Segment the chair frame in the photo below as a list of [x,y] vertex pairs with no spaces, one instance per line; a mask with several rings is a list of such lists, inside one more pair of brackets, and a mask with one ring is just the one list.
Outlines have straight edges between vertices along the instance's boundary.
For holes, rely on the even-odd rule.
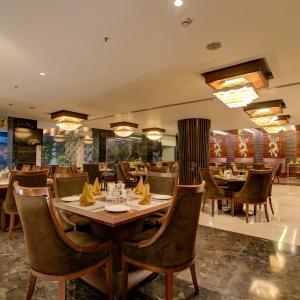
[[[269,222],[269,218],[267,206],[268,200],[268,196],[265,201],[259,201],[261,202],[256,201],[252,201],[247,199],[236,199],[232,198],[231,201],[231,216],[234,217],[234,204],[237,203],[241,203],[246,204],[246,213],[245,215],[246,219],[246,223],[248,223],[249,213],[249,204],[252,205],[254,205],[254,215],[256,215],[257,207],[257,205],[262,206],[260,205],[264,205],[264,210],[267,221],[268,222]],[[266,174],[270,173],[270,170],[253,169],[254,172],[257,173],[262,174]],[[244,185],[240,192],[242,192],[244,188],[245,188],[250,177],[250,173],[248,176],[248,178],[244,184]]]
[[27,293],[26,300],[31,300],[35,288],[36,278],[47,281],[54,281],[58,282],[58,300],[66,300],[66,295],[67,281],[82,277],[87,274],[92,272],[104,266],[106,267],[107,289],[107,293],[108,299],[112,300],[112,243],[111,241],[92,246],[81,246],[68,237],[62,228],[58,220],[58,213],[54,208],[51,200],[49,196],[49,191],[47,187],[37,188],[27,188],[19,186],[18,182],[14,182],[14,190],[16,194],[24,196],[47,196],[47,203],[51,218],[55,228],[59,236],[63,241],[66,244],[75,251],[86,253],[96,252],[104,248],[109,248],[109,255],[104,259],[89,267],[79,271],[61,275],[52,275],[39,272],[32,269],[30,271],[28,292]]
[[[67,178],[82,177],[86,177],[86,181],[88,184],[88,173],[86,172],[80,172],[76,173],[68,173],[54,174],[54,194],[56,198],[60,198],[59,197],[57,189],[57,182],[56,182],[58,178]],[[70,221],[68,217],[62,212],[63,213],[59,213],[58,219],[73,227],[76,232],[77,228],[77,224]]]
[[[166,278],[165,283],[166,296],[166,300],[173,300],[173,276],[175,272],[178,272],[188,268],[190,268],[193,283],[195,291],[193,295],[197,295],[199,292],[199,286],[197,280],[195,266],[195,258],[185,263],[178,266],[169,268],[165,267],[160,267],[147,264],[138,261],[127,257],[126,256],[122,250],[122,271],[123,275],[122,280],[122,300],[127,300],[128,278],[128,264],[130,264],[150,271],[158,273],[164,273]],[[157,241],[167,228],[172,216],[171,214],[167,214],[162,225],[156,234],[152,237],[150,239],[138,242],[130,242],[124,241],[122,246],[124,247],[126,245],[141,248],[149,246]],[[203,184],[199,185],[177,185],[183,190],[188,191],[191,193],[203,192]]]
[[[21,229],[22,225],[20,221],[16,226],[15,224],[15,220],[18,215],[18,211],[11,212],[7,212],[4,208],[3,206],[5,199],[2,204],[1,211],[1,231],[5,231],[6,230],[5,221],[5,215],[9,215],[8,237],[9,240],[11,240],[13,235],[13,231],[17,229]],[[22,176],[31,176],[40,175],[44,173],[47,174],[45,170],[40,170],[38,171],[14,171],[13,175],[14,174]],[[7,191],[11,186],[11,182],[10,181],[8,187]]]

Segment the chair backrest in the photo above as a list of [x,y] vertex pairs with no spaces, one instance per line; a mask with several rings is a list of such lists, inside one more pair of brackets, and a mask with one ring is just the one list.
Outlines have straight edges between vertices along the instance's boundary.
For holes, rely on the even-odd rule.
[[116,168],[117,178],[118,181],[123,181],[125,184],[128,183],[128,179],[127,178],[124,174],[123,169],[121,165],[122,164],[116,164]]
[[282,167],[282,163],[280,163],[277,168],[276,175],[277,176],[279,177],[281,174]]
[[203,181],[201,185],[191,186],[183,186],[181,185],[177,186],[176,195],[169,210],[165,220],[157,233],[149,242],[149,246],[153,247],[154,259],[158,265],[165,267],[174,267],[193,261],[195,254],[195,244],[199,218],[202,199],[203,198],[205,182]]
[[276,178],[279,166],[273,168],[271,180],[268,191],[268,197],[271,197],[272,195],[272,188],[275,178]]
[[31,164],[22,164],[21,171],[23,172],[27,172],[31,170]]
[[252,168],[256,170],[261,170],[265,168],[265,164],[263,163],[253,163]]
[[54,177],[54,183],[55,197],[67,197],[73,195],[77,195],[82,193],[85,183],[88,182],[88,173],[86,172],[80,172],[82,173],[66,174],[56,174]]
[[272,174],[273,170],[272,169],[258,170],[251,169],[249,172],[247,179],[241,191],[234,193],[234,198],[238,199],[249,200],[253,202],[265,202],[267,201],[268,193],[270,186],[272,178]]
[[50,209],[51,208],[53,212],[46,188],[34,188],[28,189],[19,186],[17,182],[15,182],[14,187],[15,188],[14,195],[16,199],[16,203],[23,228],[26,244],[29,263],[34,270],[42,273],[51,274],[63,274],[69,272],[73,264],[77,264],[73,249],[72,249],[65,244],[59,236],[54,225]]
[[215,181],[209,168],[200,168],[199,170],[202,181],[203,179],[206,183],[205,188],[205,193],[206,197],[219,196],[223,195],[224,192],[219,188]]
[[5,200],[4,199],[3,206],[6,212],[17,212],[17,209],[13,192],[13,185],[15,181],[18,181],[20,185],[24,186],[25,187],[47,187],[47,172],[46,170],[42,170],[40,171],[32,172],[12,171],[10,178],[8,187]]
[[69,168],[70,167],[64,166],[56,166],[54,172],[54,174],[66,174],[70,173]]
[[88,179],[90,184],[93,184],[97,177],[100,182],[100,174],[99,167],[99,163],[92,163],[90,164],[83,164],[83,172],[87,172],[88,174]]
[[168,172],[168,166],[163,166],[159,167],[155,166],[149,166],[148,169],[149,171],[154,172],[164,173]]
[[147,173],[146,182],[149,184],[150,188],[150,192],[156,194],[168,195],[173,196],[175,193],[178,178],[178,174],[176,173],[163,173],[153,172],[149,172]]
[[37,165],[33,165],[31,168],[31,171],[37,171],[41,170],[41,166]]

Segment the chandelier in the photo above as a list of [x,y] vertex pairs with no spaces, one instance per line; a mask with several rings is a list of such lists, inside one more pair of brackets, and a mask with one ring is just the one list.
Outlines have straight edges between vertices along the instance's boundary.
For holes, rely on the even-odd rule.
[[53,136],[53,138],[54,142],[59,143],[64,142],[65,141],[65,137],[64,136],[60,134],[57,134]]
[[61,129],[65,131],[73,131],[77,129],[82,126],[82,121],[87,119],[88,116],[85,114],[62,110],[57,112],[51,113],[51,119],[53,119],[57,121],[56,125]]
[[113,128],[115,135],[121,137],[128,137],[134,133],[134,128],[138,128],[138,124],[127,122],[115,122],[117,123],[112,123],[110,124],[111,128]]
[[271,126],[269,127],[263,127],[263,128],[267,133],[271,134],[275,134],[280,132],[285,129],[284,128],[283,126]]
[[83,143],[89,145],[93,144],[93,138],[89,136],[85,136],[83,139]]
[[165,134],[165,129],[159,128],[146,128],[148,129],[143,129],[143,131],[148,139],[155,141],[160,140],[163,134],[164,132]]

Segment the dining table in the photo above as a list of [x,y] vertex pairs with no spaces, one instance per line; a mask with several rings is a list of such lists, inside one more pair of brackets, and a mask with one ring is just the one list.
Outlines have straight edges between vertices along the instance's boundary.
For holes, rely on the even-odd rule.
[[[214,175],[214,179],[216,179],[226,184],[225,194],[230,198],[234,192],[237,192],[241,190],[245,183],[246,179],[244,175],[236,175],[226,176]],[[235,203],[234,207],[234,211],[235,215],[244,216],[245,214],[242,203]],[[231,214],[231,210],[230,209],[225,211],[225,213],[230,214]],[[219,205],[219,201],[218,203],[218,209],[222,209],[222,205]]]
[[[129,240],[137,234],[142,232],[145,218],[154,213],[164,209],[169,208],[172,202],[172,197],[167,200],[158,200],[152,199],[151,204],[147,205],[140,205],[139,201],[141,197],[131,192],[127,195],[126,199],[118,200],[119,204],[112,200],[108,200],[105,190],[101,196],[97,197],[94,205],[85,207],[81,206],[79,200],[67,201],[63,198],[55,198],[51,199],[52,203],[55,208],[64,210],[84,217],[89,219],[93,234],[97,236],[101,239],[108,239],[113,241],[113,283],[114,297],[121,296],[121,257],[122,253],[121,246],[122,240]],[[132,268],[129,273],[128,280],[128,290],[157,275],[149,271],[137,268]],[[106,294],[106,281],[104,269],[100,269],[81,278],[86,282],[103,293]],[[124,212],[111,212],[113,206],[120,205],[128,207]]]

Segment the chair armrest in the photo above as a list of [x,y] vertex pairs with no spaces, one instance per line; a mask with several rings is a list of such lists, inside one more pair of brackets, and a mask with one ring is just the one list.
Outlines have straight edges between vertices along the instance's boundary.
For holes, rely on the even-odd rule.
[[75,251],[83,253],[90,253],[97,252],[104,248],[109,248],[111,251],[112,245],[112,241],[109,241],[104,243],[94,244],[90,246],[84,246],[77,243],[69,237],[68,236],[64,231],[60,223],[58,218],[59,218],[57,210],[53,207],[52,199],[48,198],[47,201],[48,206],[51,217],[57,233],[64,243]]

